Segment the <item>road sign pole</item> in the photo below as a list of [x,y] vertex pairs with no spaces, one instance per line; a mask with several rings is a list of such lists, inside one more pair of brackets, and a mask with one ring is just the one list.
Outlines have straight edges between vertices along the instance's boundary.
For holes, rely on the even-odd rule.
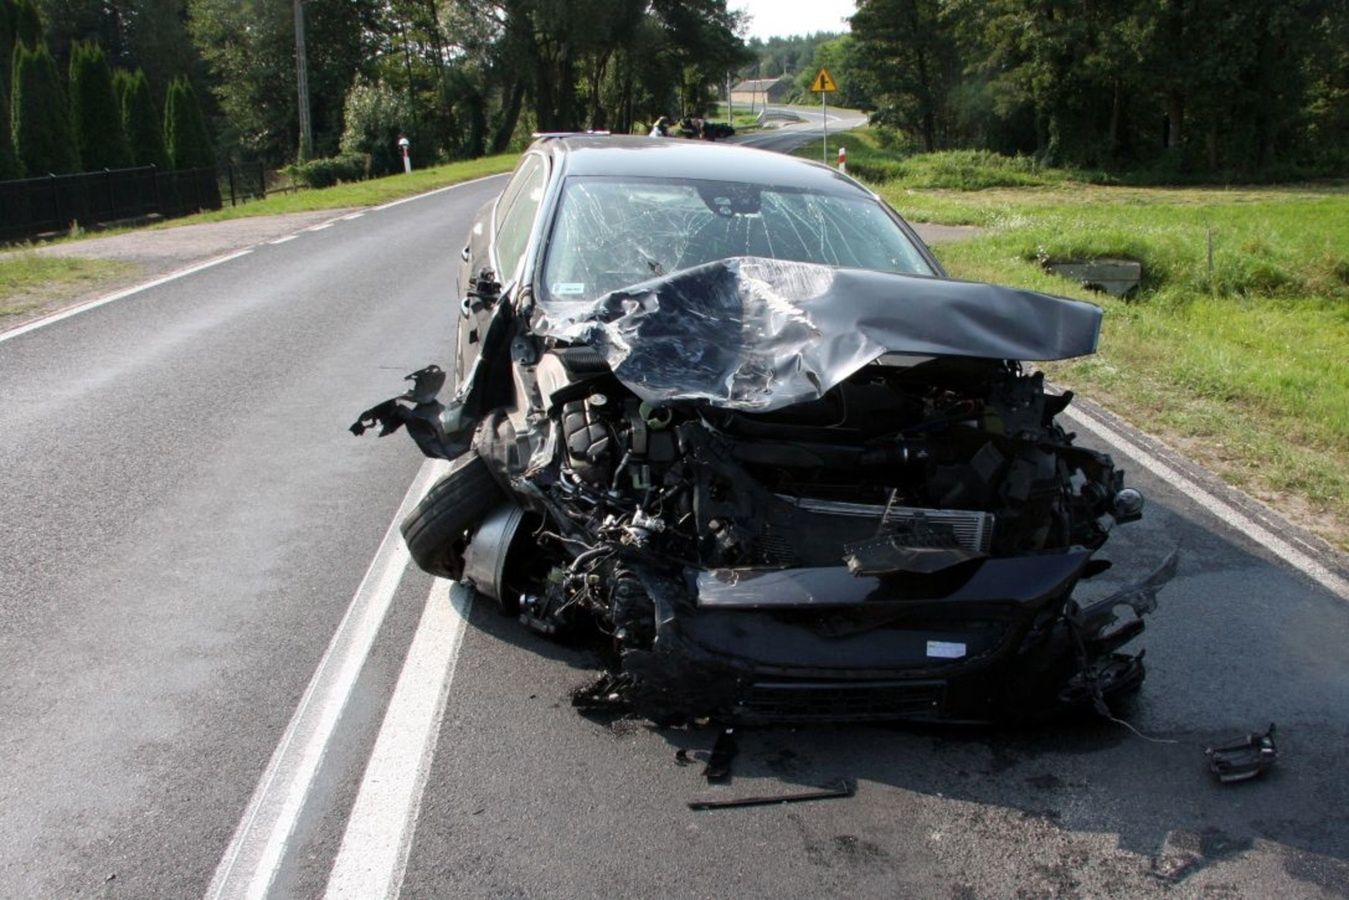
[[822,122],[823,127],[822,150],[822,163],[827,164],[827,141],[828,131],[827,108],[827,92],[821,92],[822,106],[822,113],[823,117]]

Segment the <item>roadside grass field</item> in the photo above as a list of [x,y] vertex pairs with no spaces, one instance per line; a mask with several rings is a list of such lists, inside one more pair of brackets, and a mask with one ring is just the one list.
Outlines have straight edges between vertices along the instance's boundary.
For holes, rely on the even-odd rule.
[[0,254],[0,328],[9,317],[25,315],[55,300],[77,295],[86,288],[101,285],[111,279],[133,274],[136,267],[129,263],[100,259],[70,258],[40,255],[28,249]]
[[[1100,352],[1092,357],[1045,365],[1052,379],[1112,409],[1344,549],[1349,549],[1349,184],[1344,182],[1256,187],[1143,187],[1093,183],[1103,175],[1040,169],[1028,161],[971,153],[927,154],[889,162],[871,133],[845,134],[853,174],[854,146],[861,148],[862,170],[885,176],[865,180],[911,221],[980,225],[986,232],[968,241],[940,244],[934,249],[954,277],[1002,283],[1087,300],[1103,307],[1106,314]],[[1046,272],[1044,262],[1092,257],[1123,257],[1141,262],[1144,282],[1128,299],[1116,299]]]
[[507,153],[471,160],[460,161],[358,182],[339,184],[328,188],[303,189],[183,218],[158,223],[155,227],[165,228],[186,224],[221,221],[252,216],[313,211],[317,210],[373,206],[477,178],[511,171],[520,157],[518,153]]
[[[739,106],[734,106],[732,110],[732,125],[739,131],[757,129],[758,123],[758,111],[752,112]],[[726,122],[725,104],[715,104],[708,110],[708,120],[718,122]]]

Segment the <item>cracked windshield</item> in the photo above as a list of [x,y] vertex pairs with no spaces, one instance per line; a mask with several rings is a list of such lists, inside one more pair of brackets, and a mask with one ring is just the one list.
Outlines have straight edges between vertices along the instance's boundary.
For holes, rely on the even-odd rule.
[[755,256],[835,266],[924,275],[933,274],[913,244],[879,205],[870,200],[776,186],[689,179],[574,177],[567,180],[549,247],[543,282],[549,297],[561,300],[584,300],[668,273],[735,256]]

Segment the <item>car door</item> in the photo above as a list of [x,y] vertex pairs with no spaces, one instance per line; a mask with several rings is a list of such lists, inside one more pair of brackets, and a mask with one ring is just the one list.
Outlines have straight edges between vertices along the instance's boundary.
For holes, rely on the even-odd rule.
[[528,153],[495,203],[478,213],[461,256],[459,279],[460,303],[457,320],[456,355],[454,370],[456,391],[472,367],[480,351],[480,339],[493,309],[473,303],[469,295],[483,269],[491,269],[497,281],[504,285],[510,282],[523,257],[543,193],[547,175],[547,161],[541,153]]

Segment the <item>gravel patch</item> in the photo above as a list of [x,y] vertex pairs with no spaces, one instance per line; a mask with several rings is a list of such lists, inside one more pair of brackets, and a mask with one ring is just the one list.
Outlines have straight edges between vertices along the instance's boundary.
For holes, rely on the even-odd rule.
[[350,213],[352,209],[327,209],[306,212],[250,217],[217,222],[182,225],[161,229],[142,229],[104,237],[95,237],[31,248],[24,251],[46,256],[112,260],[128,264],[124,272],[77,285],[54,284],[43,290],[27,292],[5,299],[8,306],[25,308],[22,313],[0,317],[0,332],[196,264],[290,234]]

